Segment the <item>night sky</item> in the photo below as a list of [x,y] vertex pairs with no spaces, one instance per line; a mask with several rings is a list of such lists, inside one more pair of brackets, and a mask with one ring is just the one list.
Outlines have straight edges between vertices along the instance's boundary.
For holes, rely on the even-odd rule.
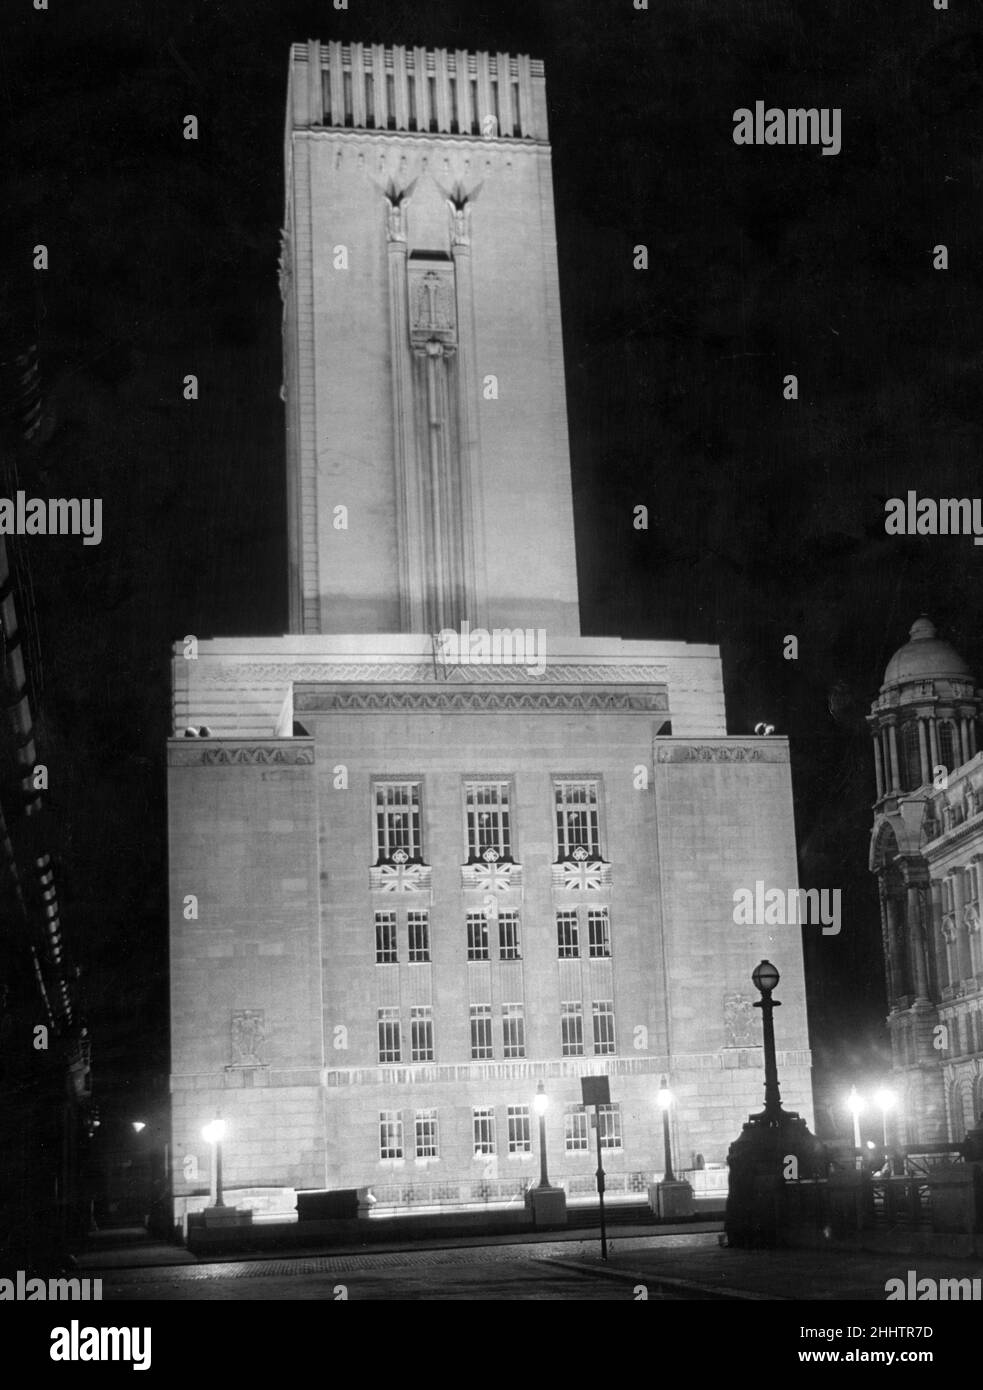
[[[929,0],[857,5],[856,0],[654,0],[648,13],[623,0],[404,4],[351,0],[348,13],[302,0],[51,0],[48,13],[5,0],[0,65],[5,347],[38,341],[46,412],[39,440],[6,452],[3,490],[104,498],[103,544],[39,537],[14,544],[32,584],[40,666],[39,753],[51,770],[52,829],[65,926],[93,1036],[96,1097],[108,1115],[138,1110],[167,1073],[165,770],[171,641],[184,636],[281,634],[287,627],[285,487],[277,267],[288,44],[311,37],[532,53],[547,65],[584,633],[720,644],[732,734],[766,719],[790,737],[802,884],[843,890],[842,935],[805,931],[817,1080],[873,1080],[887,1064],[876,889],[866,867],[874,766],[863,718],[891,655],[923,609],[982,673],[978,571],[983,555],[967,537],[886,537],[883,502],[912,488],[929,497],[979,495],[983,352],[979,197],[983,173],[983,22],[979,3],[937,13]],[[762,98],[768,105],[841,107],[843,151],[734,145],[733,112]],[[33,272],[32,247],[47,243],[51,268]],[[199,117],[199,141],[181,138],[185,114]],[[182,400],[182,379],[196,373],[199,401]],[[950,269],[933,270],[932,247],[947,245]],[[800,400],[782,399],[786,374],[798,375]],[[633,270],[633,247],[648,245],[649,270]],[[783,660],[784,635],[799,637],[799,660]],[[631,527],[638,504],[650,508],[649,531]]]

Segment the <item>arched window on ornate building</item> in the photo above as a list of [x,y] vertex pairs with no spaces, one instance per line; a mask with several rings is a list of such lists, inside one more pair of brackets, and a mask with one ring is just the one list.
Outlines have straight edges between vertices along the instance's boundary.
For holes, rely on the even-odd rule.
[[922,782],[918,727],[917,721],[912,720],[902,725],[901,732],[902,790],[909,791],[917,789]]

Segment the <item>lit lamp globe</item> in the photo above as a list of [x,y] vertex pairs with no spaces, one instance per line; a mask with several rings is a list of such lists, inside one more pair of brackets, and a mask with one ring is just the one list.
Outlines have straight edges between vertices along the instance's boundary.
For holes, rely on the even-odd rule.
[[752,981],[759,992],[769,995],[773,992],[780,980],[780,975],[777,969],[771,962],[764,960],[757,966],[752,974]]
[[134,1132],[138,1134],[142,1132],[146,1127],[146,1123],[142,1121],[134,1121],[131,1122]]
[[546,1092],[542,1081],[540,1080],[537,1091],[533,1099],[533,1106],[537,1115],[541,1117],[545,1115],[549,1107],[549,1097]]
[[216,1119],[205,1125],[202,1130],[202,1136],[207,1143],[218,1144],[226,1137],[227,1127],[226,1122],[220,1119]]
[[657,1106],[664,1111],[667,1111],[671,1106],[673,1102],[673,1094],[667,1085],[664,1077],[656,1097]]

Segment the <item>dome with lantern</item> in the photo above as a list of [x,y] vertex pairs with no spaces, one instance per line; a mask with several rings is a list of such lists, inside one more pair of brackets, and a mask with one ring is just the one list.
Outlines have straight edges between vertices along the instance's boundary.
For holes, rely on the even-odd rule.
[[950,772],[967,761],[977,753],[977,720],[980,708],[980,693],[966,660],[939,633],[930,618],[923,614],[911,625],[909,640],[894,653],[887,665],[878,698],[873,703],[868,721],[874,738],[879,798],[918,790],[932,781],[935,769],[943,766]]

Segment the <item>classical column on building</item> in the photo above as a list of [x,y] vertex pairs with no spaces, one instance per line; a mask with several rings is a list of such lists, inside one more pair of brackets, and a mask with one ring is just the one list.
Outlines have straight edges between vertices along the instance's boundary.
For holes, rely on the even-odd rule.
[[929,758],[928,742],[926,731],[926,716],[918,715],[919,750],[920,754],[921,780],[922,786],[932,782],[932,768]]
[[933,717],[929,719],[929,733],[931,758],[933,769],[940,765],[940,755],[936,719]]
[[959,737],[961,752],[961,759],[962,763],[968,762],[971,756],[970,751],[970,744],[967,718],[964,716],[959,719]]
[[890,787],[892,791],[899,791],[901,788],[900,769],[896,733],[896,717],[890,716],[887,727],[890,768]]
[[942,928],[943,918],[942,887],[939,880],[933,878],[930,882],[930,905],[931,919],[929,925],[929,937],[935,962],[936,996],[941,1000],[942,992],[949,984],[948,961],[945,940]]
[[888,896],[883,874],[878,879],[878,890],[881,925],[882,947],[884,956],[888,1003],[889,1007],[893,1007],[894,1001],[899,992],[897,988],[894,945],[892,929],[888,911]]
[[965,870],[961,867],[954,871],[953,878],[955,933],[955,938],[958,972],[959,983],[972,978],[973,973],[966,920]]
[[906,896],[906,937],[916,1004],[930,1002],[927,953],[928,883],[927,869],[923,861],[908,859],[901,864]]
[[875,733],[873,741],[875,767],[876,789],[877,800],[879,803],[885,793],[885,783],[883,759],[879,733]]
[[893,1009],[901,998],[909,993],[903,937],[901,900],[885,880],[885,875],[881,880],[881,891],[886,919],[887,956],[889,991],[889,1004]]

